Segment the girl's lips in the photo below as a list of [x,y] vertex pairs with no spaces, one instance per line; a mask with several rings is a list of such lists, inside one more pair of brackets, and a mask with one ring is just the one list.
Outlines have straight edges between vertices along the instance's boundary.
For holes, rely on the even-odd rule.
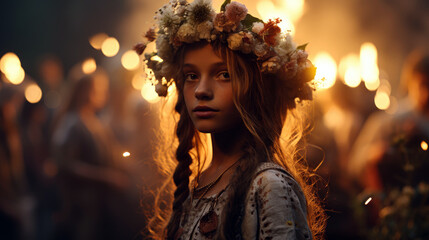
[[194,108],[193,111],[196,116],[200,118],[209,118],[214,116],[218,110],[216,110],[206,106],[198,106]]

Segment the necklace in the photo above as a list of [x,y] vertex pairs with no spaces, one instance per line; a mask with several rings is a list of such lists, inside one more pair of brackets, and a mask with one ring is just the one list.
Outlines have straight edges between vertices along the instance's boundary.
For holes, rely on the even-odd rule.
[[[204,197],[209,190],[219,182],[223,175],[235,165],[239,160],[240,159],[238,159],[221,173],[215,180],[202,187],[198,188],[196,187],[197,181],[195,181],[193,188],[193,190],[191,196],[191,201],[192,201],[195,194],[197,194],[200,196],[199,199],[195,206],[196,208],[203,197]],[[199,192],[203,191],[204,189],[204,192],[200,195]]]

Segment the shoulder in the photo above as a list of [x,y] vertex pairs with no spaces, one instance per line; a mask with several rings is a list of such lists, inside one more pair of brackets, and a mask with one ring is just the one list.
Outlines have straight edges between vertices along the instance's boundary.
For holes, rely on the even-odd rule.
[[[306,200],[300,186],[290,173],[278,165],[273,163],[264,163],[257,169],[246,199],[246,205],[245,216],[243,224],[243,233],[246,239],[258,238],[285,239],[311,239],[311,235],[306,218],[307,214]],[[257,232],[251,229],[259,229]]]
[[280,166],[274,163],[263,163],[257,170],[255,174],[254,180],[252,182],[250,191],[252,192],[255,197],[268,203],[271,199],[269,198],[280,198],[284,200],[284,202],[293,202],[298,203],[306,212],[306,201],[302,190],[300,186],[290,173]]

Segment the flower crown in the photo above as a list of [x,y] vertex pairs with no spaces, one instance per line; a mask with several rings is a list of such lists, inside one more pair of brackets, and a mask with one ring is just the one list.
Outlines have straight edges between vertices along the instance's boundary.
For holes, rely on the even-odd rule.
[[306,45],[296,46],[289,32],[283,33],[278,25],[280,19],[271,20],[265,22],[249,14],[245,5],[231,0],[227,0],[222,4],[220,13],[215,13],[211,5],[211,0],[194,0],[191,4],[184,0],[169,0],[171,1],[159,9],[154,17],[159,26],[150,28],[144,36],[145,42],[137,44],[134,48],[139,55],[143,53],[148,43],[155,41],[157,52],[145,54],[146,67],[152,70],[148,77],[151,82],[155,85],[155,89],[159,96],[166,96],[168,87],[172,84],[173,80],[168,72],[169,67],[174,63],[174,56],[180,46],[204,40],[209,42],[214,41],[221,41],[232,50],[239,51],[245,54],[251,54],[255,55],[262,74],[274,74],[287,81],[287,93],[291,98],[291,108],[295,107],[295,100],[312,100],[312,87],[308,84],[315,76],[315,68],[308,59],[308,55],[305,51]]

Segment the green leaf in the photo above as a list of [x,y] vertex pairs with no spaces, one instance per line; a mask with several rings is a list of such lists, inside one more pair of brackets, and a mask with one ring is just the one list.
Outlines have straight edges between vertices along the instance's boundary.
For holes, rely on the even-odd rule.
[[219,10],[224,12],[227,4],[228,4],[232,1],[230,0],[225,0],[223,4],[221,6],[221,10]]
[[252,29],[253,23],[258,22],[262,22],[262,23],[264,22],[260,19],[253,16],[249,14],[247,14],[244,20],[241,21],[241,22],[245,28],[249,30],[250,31]]
[[297,47],[297,50],[300,50],[305,51],[306,46],[307,48],[308,43],[304,43],[306,44],[303,44]]

